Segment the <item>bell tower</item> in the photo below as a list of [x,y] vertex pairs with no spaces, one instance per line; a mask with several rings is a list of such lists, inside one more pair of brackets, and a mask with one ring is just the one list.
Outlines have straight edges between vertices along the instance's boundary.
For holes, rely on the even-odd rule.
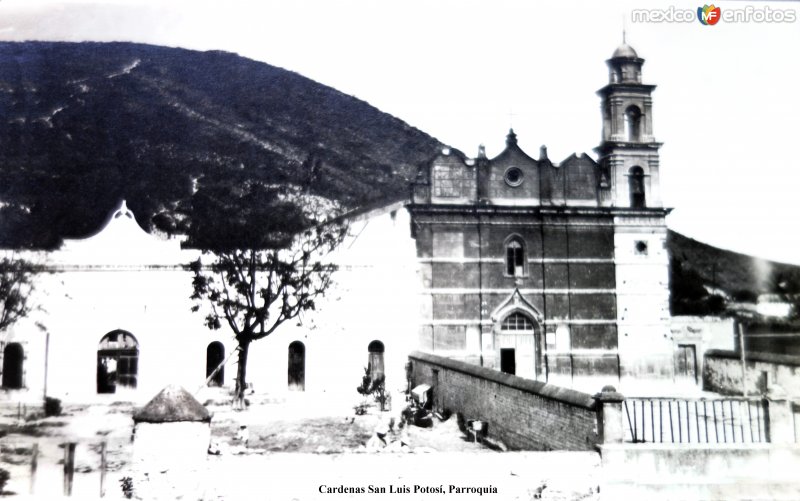
[[595,150],[610,192],[602,203],[607,206],[638,208],[662,208],[659,178],[659,150],[661,143],[656,142],[653,135],[652,110],[652,93],[656,86],[642,83],[642,68],[644,61],[628,43],[624,42],[615,51],[607,63],[609,70],[609,83],[597,92],[602,99],[603,126],[601,143]]
[[620,367],[620,380],[624,387],[633,387],[646,381],[671,382],[674,376],[673,351],[669,325],[669,258],[666,244],[667,230],[665,218],[669,211],[662,204],[659,177],[659,144],[653,136],[652,95],[656,85],[642,84],[642,67],[645,61],[624,40],[608,61],[609,81],[598,93],[602,100],[603,127],[601,143],[596,149],[601,172],[601,204],[614,213],[614,252],[618,350]]

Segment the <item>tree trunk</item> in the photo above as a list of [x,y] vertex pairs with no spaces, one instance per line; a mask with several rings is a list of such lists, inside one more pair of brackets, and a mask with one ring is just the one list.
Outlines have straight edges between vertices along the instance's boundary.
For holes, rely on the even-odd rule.
[[249,339],[239,339],[239,345],[238,364],[236,382],[236,387],[234,399],[234,407],[242,410],[245,408],[244,403],[244,398],[246,386],[246,374],[247,360],[250,341]]

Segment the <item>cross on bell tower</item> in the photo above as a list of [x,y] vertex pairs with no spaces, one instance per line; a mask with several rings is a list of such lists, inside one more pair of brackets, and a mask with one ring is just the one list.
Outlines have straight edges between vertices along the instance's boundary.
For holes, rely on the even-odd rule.
[[599,156],[599,161],[610,184],[610,196],[604,201],[606,205],[637,208],[662,207],[659,180],[659,150],[661,143],[656,142],[653,135],[652,110],[652,93],[656,86],[642,83],[642,68],[644,61],[626,41],[623,30],[623,42],[614,52],[611,58],[606,61],[609,69],[609,83],[597,92],[602,99],[603,126],[601,143],[595,150]]

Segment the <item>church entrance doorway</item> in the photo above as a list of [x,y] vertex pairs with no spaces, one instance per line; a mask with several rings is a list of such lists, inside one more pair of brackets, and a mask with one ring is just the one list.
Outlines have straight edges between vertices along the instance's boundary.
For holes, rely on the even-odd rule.
[[504,348],[500,350],[500,370],[505,373],[512,374],[516,374],[516,360],[515,349],[511,348]]
[[517,311],[505,317],[500,323],[495,339],[496,347],[499,351],[501,371],[530,379],[536,379],[537,348],[538,340],[537,328],[532,318],[525,314]]

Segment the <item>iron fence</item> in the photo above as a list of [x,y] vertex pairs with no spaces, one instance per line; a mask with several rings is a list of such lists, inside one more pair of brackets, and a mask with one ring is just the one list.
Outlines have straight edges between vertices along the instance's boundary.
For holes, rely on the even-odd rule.
[[762,399],[731,398],[711,399],[636,398],[628,398],[624,403],[627,424],[625,440],[629,442],[673,443],[760,443],[769,442],[767,408]]

